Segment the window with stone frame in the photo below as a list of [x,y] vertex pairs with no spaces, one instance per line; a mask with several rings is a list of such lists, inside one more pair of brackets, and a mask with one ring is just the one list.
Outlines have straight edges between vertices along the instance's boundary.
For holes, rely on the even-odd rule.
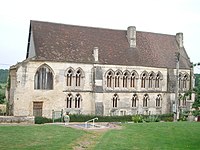
[[131,72],[130,81],[130,86],[131,88],[135,88],[136,86],[136,75],[134,71],[132,74]]
[[106,78],[107,80],[106,79],[107,84],[108,85],[106,86],[111,88],[113,83],[113,74],[110,70],[107,74]]
[[36,72],[34,79],[34,89],[42,89],[49,90],[53,89],[53,75],[52,70],[49,66],[45,65],[42,65],[41,68],[40,66]]
[[66,99],[67,103],[67,108],[72,108],[72,102],[73,98],[72,94],[68,94],[67,97],[67,101]]
[[66,86],[72,86],[73,78],[73,70],[72,69],[68,69],[66,76]]
[[183,89],[187,89],[188,87],[188,74],[185,74],[183,77],[183,81],[182,79],[183,84],[181,85],[183,85]]
[[182,79],[182,74],[180,73],[178,77],[179,88],[182,89],[182,81],[181,83]]
[[149,87],[148,85],[149,88],[153,88],[153,76],[154,78],[153,73],[150,73],[149,76],[148,81],[149,79]]
[[148,107],[148,102],[149,98],[148,94],[145,94],[143,98],[143,107]]
[[162,98],[160,94],[158,94],[156,98],[156,107],[161,107],[161,102]]
[[81,95],[80,94],[76,94],[75,99],[75,108],[81,108]]
[[114,82],[115,87],[120,87],[120,72],[118,72],[120,71],[116,72],[115,77],[115,84]]
[[119,98],[117,94],[114,94],[113,98],[112,99],[112,107],[114,108],[118,107],[118,102]]
[[187,100],[186,96],[183,96],[182,101],[182,106],[185,107],[186,107],[186,98]]
[[178,97],[178,105],[179,107],[183,104],[181,104],[182,98],[183,98],[181,94],[179,94]]
[[128,86],[128,72],[125,72],[123,75],[123,88],[127,88]]
[[133,107],[137,107],[137,102],[138,98],[137,94],[133,94],[131,106]]
[[146,82],[147,74],[145,73],[143,73],[141,77],[141,88],[146,88]]
[[155,88],[160,88],[160,83],[161,77],[160,73],[157,73],[155,79]]

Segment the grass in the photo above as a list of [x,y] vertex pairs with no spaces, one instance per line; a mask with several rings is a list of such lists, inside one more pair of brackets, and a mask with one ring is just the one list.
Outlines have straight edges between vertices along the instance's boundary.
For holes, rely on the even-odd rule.
[[96,145],[95,150],[100,150],[105,149],[114,150],[118,149],[123,150],[158,150],[185,150],[191,149],[194,150],[199,149],[200,145],[200,124],[195,122],[176,122],[178,123],[171,122],[167,122],[165,123],[161,122],[159,123],[148,123],[130,124],[126,124],[124,125],[124,129],[120,130],[111,130],[104,134],[100,140],[100,142]]
[[147,150],[195,150],[199,149],[200,145],[200,124],[197,122],[161,122],[157,123],[149,123],[127,124],[122,124],[123,128],[120,130],[109,130],[106,132],[85,131],[56,125],[41,125],[19,126],[0,126],[0,150],[15,150],[19,149],[22,150],[29,149],[27,150],[35,149],[50,150],[57,149],[61,150],[65,149],[69,150],[75,148],[102,150],[102,149],[107,150]]
[[72,128],[62,127],[64,126],[48,125],[36,125],[32,126],[0,126],[0,149],[3,150],[28,150],[36,149],[39,150],[39,149],[46,150],[53,150],[57,149],[62,150],[68,150],[72,149],[73,142],[77,139],[86,134],[86,132],[81,130],[76,130]]

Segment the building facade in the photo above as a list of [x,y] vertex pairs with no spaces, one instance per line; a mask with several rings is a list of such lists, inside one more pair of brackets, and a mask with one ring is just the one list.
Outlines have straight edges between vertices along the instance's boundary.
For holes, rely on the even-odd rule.
[[52,117],[52,110],[56,111],[63,110],[72,114],[120,115],[147,114],[164,114],[173,112],[173,103],[175,99],[176,73],[176,66],[175,53],[180,53],[179,86],[179,107],[183,110],[191,108],[191,103],[195,97],[191,96],[182,98],[185,91],[190,90],[193,86],[193,70],[190,68],[191,64],[183,45],[183,34],[169,35],[145,32],[137,31],[135,27],[128,27],[128,31],[77,26],[35,21],[31,21],[30,26],[26,59],[22,62],[10,67],[10,84],[8,92],[10,114],[16,116],[39,116]]

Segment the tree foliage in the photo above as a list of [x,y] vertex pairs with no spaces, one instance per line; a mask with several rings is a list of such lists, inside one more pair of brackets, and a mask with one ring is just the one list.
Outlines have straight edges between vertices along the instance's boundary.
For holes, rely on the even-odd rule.
[[198,110],[200,106],[200,74],[195,74],[195,86],[194,90],[195,94],[195,100],[193,104],[193,109],[194,107],[197,111]]
[[8,73],[8,69],[0,69],[0,83],[6,83],[7,81]]

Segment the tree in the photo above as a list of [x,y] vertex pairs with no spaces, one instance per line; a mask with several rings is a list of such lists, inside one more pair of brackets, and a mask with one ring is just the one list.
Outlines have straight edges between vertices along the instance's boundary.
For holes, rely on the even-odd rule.
[[3,104],[5,101],[5,94],[1,92],[0,93],[0,104]]

